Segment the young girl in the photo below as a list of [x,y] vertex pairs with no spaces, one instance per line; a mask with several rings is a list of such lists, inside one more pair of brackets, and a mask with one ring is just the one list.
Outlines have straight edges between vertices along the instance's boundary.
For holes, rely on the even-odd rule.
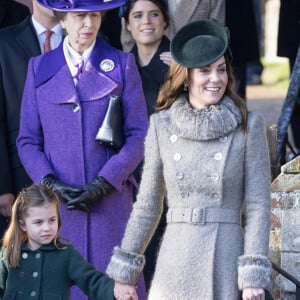
[[[0,298],[4,300],[21,296],[25,299],[70,299],[70,286],[76,285],[86,294],[94,299],[101,300],[114,299],[114,285],[119,285],[104,274],[96,270],[69,244],[63,244],[58,235],[61,225],[61,221],[58,206],[58,197],[44,185],[32,185],[21,192],[13,205],[11,223],[4,237],[2,249],[0,253]],[[137,299],[134,287],[123,289],[122,299]]]

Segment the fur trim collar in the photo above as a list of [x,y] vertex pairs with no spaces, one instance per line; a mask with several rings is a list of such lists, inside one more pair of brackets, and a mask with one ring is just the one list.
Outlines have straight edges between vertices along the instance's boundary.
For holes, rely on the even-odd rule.
[[236,129],[241,122],[241,115],[240,111],[233,101],[228,97],[225,96],[217,105],[213,105],[201,110],[196,110],[190,105],[185,96],[180,96],[172,105],[169,109],[159,112],[160,118],[168,129],[173,133],[181,137],[198,140],[212,140],[227,135]]

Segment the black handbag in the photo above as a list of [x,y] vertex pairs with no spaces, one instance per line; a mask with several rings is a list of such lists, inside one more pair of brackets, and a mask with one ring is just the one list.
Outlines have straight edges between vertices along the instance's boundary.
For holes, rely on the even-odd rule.
[[110,148],[116,150],[120,150],[125,143],[125,139],[123,125],[123,121],[121,105],[120,101],[118,96],[111,96],[106,114],[105,115],[103,122],[98,131],[95,139],[101,144],[103,144]]

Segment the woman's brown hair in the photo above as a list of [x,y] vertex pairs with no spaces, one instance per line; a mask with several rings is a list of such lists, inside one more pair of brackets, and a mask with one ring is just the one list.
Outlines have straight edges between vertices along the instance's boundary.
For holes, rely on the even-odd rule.
[[[59,210],[59,200],[56,194],[45,185],[34,185],[23,189],[19,194],[13,205],[12,210],[12,214],[10,224],[4,236],[3,241],[2,247],[6,249],[6,257],[8,261],[9,266],[15,268],[20,265],[20,260],[21,248],[22,244],[27,242],[28,240],[26,232],[23,231],[20,226],[20,221],[24,220],[28,214],[28,209],[32,207],[40,207],[46,204],[54,204],[56,207],[58,218],[58,233],[61,227],[61,220]],[[54,244],[59,248],[64,247],[58,236],[54,240]]]
[[[165,82],[161,88],[159,92],[156,107],[156,111],[160,111],[169,108],[176,100],[182,94],[187,93],[184,89],[185,84],[188,80],[188,68],[183,66],[172,60],[172,62]],[[247,108],[246,101],[239,96],[235,91],[235,85],[236,83],[231,62],[231,56],[227,51],[224,55],[226,64],[226,69],[228,76],[228,83],[224,94],[233,100],[239,109],[241,113],[242,119],[241,125],[244,132],[246,132],[247,126],[247,119],[248,113]]]

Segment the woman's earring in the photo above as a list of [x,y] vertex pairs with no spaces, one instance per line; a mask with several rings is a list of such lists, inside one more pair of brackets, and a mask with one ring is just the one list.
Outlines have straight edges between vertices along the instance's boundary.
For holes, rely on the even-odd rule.
[[183,91],[188,91],[188,86],[185,82],[184,84]]

